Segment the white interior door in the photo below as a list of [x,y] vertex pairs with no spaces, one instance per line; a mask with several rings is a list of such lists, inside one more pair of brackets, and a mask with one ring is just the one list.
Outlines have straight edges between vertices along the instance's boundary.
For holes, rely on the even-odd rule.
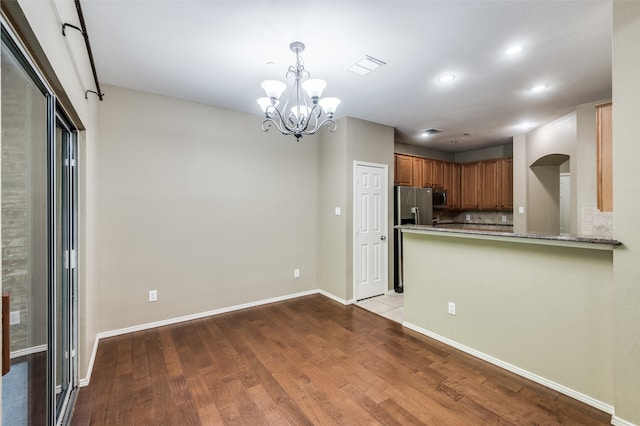
[[388,169],[386,165],[358,162],[354,162],[354,261],[355,299],[359,300],[378,295],[385,294],[388,287],[388,214]]

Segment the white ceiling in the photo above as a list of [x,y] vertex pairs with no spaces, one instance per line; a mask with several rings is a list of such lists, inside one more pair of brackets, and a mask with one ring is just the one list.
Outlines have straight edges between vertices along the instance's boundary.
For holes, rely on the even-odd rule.
[[[549,1],[308,1],[120,0],[82,0],[82,5],[100,82],[256,114],[256,127],[262,122],[256,98],[263,96],[260,81],[270,78],[282,79],[295,58],[288,43],[298,40],[307,44],[303,59],[312,76],[329,82],[324,94],[342,99],[336,117],[351,116],[396,127],[396,140],[448,151],[461,151],[509,142],[512,136],[525,131],[514,127],[525,120],[537,126],[568,112],[579,104],[611,97],[611,0]],[[366,53],[388,64],[366,76],[359,76],[344,69]],[[455,73],[456,79],[448,85],[436,82],[441,73]],[[503,52],[514,43],[524,46],[521,54],[509,56]],[[427,139],[419,135],[426,128],[437,128],[444,131]],[[533,93],[528,89],[537,84],[550,85],[544,93]]]

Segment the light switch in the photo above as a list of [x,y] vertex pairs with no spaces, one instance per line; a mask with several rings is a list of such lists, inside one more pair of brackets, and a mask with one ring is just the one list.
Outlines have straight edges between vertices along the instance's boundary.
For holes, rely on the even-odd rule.
[[524,212],[524,207],[522,206],[520,206],[518,210],[520,214],[523,214]]
[[341,208],[339,207],[335,207],[335,214],[336,216],[340,216],[341,214]]

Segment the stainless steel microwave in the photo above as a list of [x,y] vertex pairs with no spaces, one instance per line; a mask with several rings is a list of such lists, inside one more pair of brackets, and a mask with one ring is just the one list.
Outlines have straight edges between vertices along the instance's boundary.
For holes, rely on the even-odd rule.
[[447,190],[438,188],[432,188],[432,201],[433,209],[443,209],[447,208]]

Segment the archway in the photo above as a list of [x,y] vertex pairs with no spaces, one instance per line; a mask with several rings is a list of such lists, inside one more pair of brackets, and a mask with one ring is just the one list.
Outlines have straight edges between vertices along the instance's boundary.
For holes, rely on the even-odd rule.
[[529,192],[528,196],[529,214],[527,218],[527,228],[529,232],[556,235],[569,232],[570,226],[570,188],[564,188],[561,195],[560,178],[562,173],[564,184],[570,179],[570,156],[565,154],[549,154],[538,159],[530,165]]

